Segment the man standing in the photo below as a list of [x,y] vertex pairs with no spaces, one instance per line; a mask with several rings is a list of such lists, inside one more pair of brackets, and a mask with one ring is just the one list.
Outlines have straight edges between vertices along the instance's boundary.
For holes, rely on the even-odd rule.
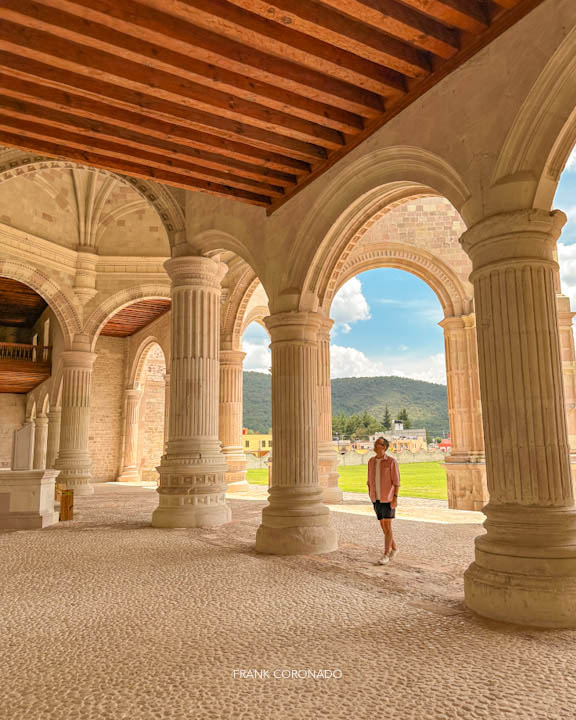
[[375,442],[374,449],[376,456],[371,458],[368,463],[368,492],[384,534],[385,542],[385,551],[378,563],[383,565],[388,563],[395,555],[397,551],[397,546],[392,533],[392,520],[395,516],[400,478],[398,462],[386,454],[389,447],[389,441],[383,437],[379,437]]

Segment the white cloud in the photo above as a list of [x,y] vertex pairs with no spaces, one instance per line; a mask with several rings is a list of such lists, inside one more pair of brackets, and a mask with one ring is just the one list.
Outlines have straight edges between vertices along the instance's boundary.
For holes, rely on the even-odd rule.
[[390,356],[377,360],[372,360],[362,352],[354,348],[331,345],[331,374],[332,378],[353,377],[395,376],[405,377],[442,384],[446,384],[446,371],[444,354],[440,353],[429,356]]
[[428,321],[435,323],[440,322],[443,318],[443,313],[440,302],[415,299],[404,299],[402,300],[390,298],[378,298],[378,303],[404,310],[409,310],[411,314],[415,314]]
[[253,371],[265,373],[269,372],[271,365],[271,353],[268,347],[269,341],[258,343],[244,340],[241,347],[246,354],[244,361],[243,369],[247,371]]
[[370,319],[370,309],[367,301],[363,294],[361,282],[356,276],[343,285],[334,297],[331,310],[331,316],[334,321],[334,332],[340,330],[345,333],[349,333],[351,324],[360,321]]
[[[558,257],[560,270],[561,284],[563,293],[569,296],[572,309],[576,308],[576,244],[566,245],[562,243],[558,243]],[[576,207],[572,209],[576,216]]]

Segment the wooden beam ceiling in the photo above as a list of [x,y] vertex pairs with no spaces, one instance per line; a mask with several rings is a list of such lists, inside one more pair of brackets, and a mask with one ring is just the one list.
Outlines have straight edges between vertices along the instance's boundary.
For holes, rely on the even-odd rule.
[[0,0],[0,143],[133,176],[240,200],[274,210],[470,57],[544,0],[121,0]]
[[139,331],[170,310],[171,302],[169,299],[148,299],[133,303],[121,310],[109,319],[101,331],[101,335],[116,337],[127,337]]
[[48,305],[45,300],[29,286],[9,278],[0,277],[0,327],[11,327],[32,328]]

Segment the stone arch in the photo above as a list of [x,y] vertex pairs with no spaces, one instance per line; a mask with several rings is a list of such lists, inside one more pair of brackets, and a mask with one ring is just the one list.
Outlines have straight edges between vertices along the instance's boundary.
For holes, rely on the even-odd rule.
[[[466,205],[472,195],[458,173],[443,159],[423,149],[407,146],[397,146],[370,153],[350,165],[333,180],[319,196],[301,226],[288,267],[296,269],[287,271],[284,287],[302,288],[300,310],[313,309],[317,294],[322,294],[325,273],[332,275],[334,267],[351,248],[353,239],[389,209],[409,198],[430,195],[444,196],[466,220]],[[306,246],[312,246],[309,238],[317,238],[321,241],[307,253]]]
[[572,149],[576,143],[576,28],[573,28],[547,63],[525,100],[508,134],[497,161],[492,179],[491,191],[495,211],[532,207],[550,210],[558,181]]
[[335,294],[345,282],[356,275],[371,269],[386,267],[404,270],[422,279],[436,294],[442,306],[445,317],[457,316],[472,312],[472,298],[467,295],[459,279],[448,266],[430,253],[420,248],[399,243],[381,242],[360,249],[348,258],[344,267],[336,271],[329,280],[324,298],[323,308],[328,314]]
[[270,315],[269,307],[265,306],[259,305],[250,310],[244,319],[241,330],[242,335],[249,325],[255,322],[265,329],[269,333],[268,329],[265,324],[263,319]]
[[165,349],[160,341],[156,336],[150,335],[143,340],[136,351],[130,371],[128,383],[128,388],[135,388],[137,383],[141,383],[141,378],[142,378],[148,354],[151,349],[155,346],[160,347],[164,356],[165,362],[167,361],[167,354]]
[[185,230],[185,219],[182,211],[171,192],[165,187],[152,180],[147,180],[118,175],[107,170],[82,165],[67,160],[46,158],[42,156],[33,156],[27,154],[12,160],[0,166],[0,184],[9,180],[28,174],[41,172],[43,170],[56,168],[69,170],[80,169],[113,178],[118,182],[131,187],[154,208],[165,227],[171,246],[175,245]]
[[50,409],[50,393],[48,388],[44,388],[39,397],[37,402],[38,412],[38,416],[47,416]]
[[61,406],[63,383],[63,379],[61,367],[61,363],[60,362],[56,372],[53,372],[50,395],[50,406],[53,408],[60,408]]
[[37,413],[37,408],[38,406],[36,398],[30,394],[27,399],[26,406],[25,416],[27,421],[30,420],[35,420]]
[[84,332],[90,340],[92,352],[94,350],[95,344],[103,327],[111,317],[124,308],[138,301],[148,299],[171,299],[170,285],[158,283],[156,284],[149,284],[130,287],[117,292],[101,303],[91,314],[86,321],[84,328]]
[[70,299],[54,281],[46,274],[32,266],[21,262],[6,260],[0,260],[0,276],[12,279],[27,285],[39,294],[48,304],[58,319],[63,335],[66,349],[70,349],[74,338],[81,330],[81,321],[76,307]]
[[[211,256],[221,253],[223,251],[229,251],[243,260],[251,269],[254,274],[257,275],[258,263],[254,257],[248,246],[235,236],[221,230],[212,229],[198,233],[190,243],[191,247],[195,248],[198,252]],[[190,254],[190,248],[186,248],[182,254]]]

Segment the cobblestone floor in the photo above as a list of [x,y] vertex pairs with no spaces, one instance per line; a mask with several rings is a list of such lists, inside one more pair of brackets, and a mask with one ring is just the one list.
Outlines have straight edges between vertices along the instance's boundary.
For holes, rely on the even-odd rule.
[[[98,485],[94,496],[76,500],[76,520],[42,531],[0,532],[0,720],[293,720],[393,718],[397,720],[508,720],[572,718],[576,704],[576,633],[568,631],[539,631],[487,622],[469,613],[462,604],[462,573],[472,557],[473,538],[482,528],[477,524],[448,524],[395,520],[400,553],[388,567],[375,565],[383,541],[375,517],[342,512],[332,514],[341,541],[338,551],[323,556],[279,557],[258,555],[252,548],[263,502],[232,499],[233,521],[222,528],[199,530],[158,530],[148,525],[157,497],[151,489]],[[340,679],[274,678],[274,671],[340,670]],[[270,678],[241,678],[233,671],[268,670]]]

